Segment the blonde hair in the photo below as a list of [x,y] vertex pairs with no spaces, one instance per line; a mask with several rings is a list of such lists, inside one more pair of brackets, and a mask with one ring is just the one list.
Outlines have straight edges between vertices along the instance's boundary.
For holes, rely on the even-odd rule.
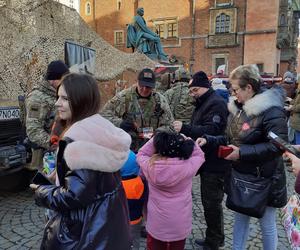
[[245,88],[249,83],[252,87],[254,92],[257,93],[260,89],[260,88],[262,81],[257,65],[253,64],[249,64],[247,65],[243,65],[239,66],[236,68],[230,73],[229,80],[239,80],[239,85],[241,88]]

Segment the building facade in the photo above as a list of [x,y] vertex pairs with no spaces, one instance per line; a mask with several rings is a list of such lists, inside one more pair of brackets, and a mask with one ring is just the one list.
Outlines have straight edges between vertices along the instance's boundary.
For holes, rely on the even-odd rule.
[[[169,56],[171,62],[183,64],[192,72],[203,70],[209,74],[215,74],[220,65],[225,65],[225,75],[236,67],[242,64],[253,63],[257,64],[261,72],[279,74],[296,65],[297,49],[292,42],[298,34],[295,28],[298,24],[294,13],[298,13],[291,7],[294,1],[286,0],[266,0],[262,1],[232,0],[182,0],[178,1],[170,0],[159,1],[151,0],[81,0],[80,7],[80,15],[97,33],[114,46],[122,51],[131,52],[131,49],[126,48],[126,28],[132,21],[138,7],[143,7],[145,12],[144,17],[148,26],[160,36],[164,50]],[[293,36],[283,37],[281,35],[291,31],[293,26]],[[281,14],[286,14],[288,21],[283,25]]]
[[79,14],[80,12],[80,0],[54,0],[65,5],[76,10]]

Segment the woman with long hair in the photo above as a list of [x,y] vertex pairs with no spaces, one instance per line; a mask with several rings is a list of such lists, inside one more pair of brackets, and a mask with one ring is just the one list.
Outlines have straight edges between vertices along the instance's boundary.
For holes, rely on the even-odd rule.
[[35,191],[35,198],[36,204],[55,211],[54,215],[46,224],[40,249],[110,249],[119,250],[130,249],[130,241],[128,220],[127,202],[121,182],[120,176],[118,171],[126,160],[129,152],[131,138],[126,132],[116,127],[98,114],[100,105],[100,96],[97,84],[94,78],[88,75],[71,73],[63,77],[58,88],[58,97],[56,105],[59,118],[66,122],[66,128],[59,143],[56,166],[57,171],[56,180],[56,185],[40,185],[30,184]]

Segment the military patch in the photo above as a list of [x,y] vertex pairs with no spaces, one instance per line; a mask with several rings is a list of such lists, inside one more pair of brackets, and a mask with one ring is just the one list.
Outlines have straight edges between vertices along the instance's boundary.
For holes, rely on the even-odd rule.
[[144,78],[148,78],[152,79],[152,73],[150,72],[144,72]]
[[212,119],[214,123],[220,123],[221,121],[221,117],[218,115],[214,115]]
[[30,106],[28,113],[28,117],[31,118],[39,118],[40,116],[41,109],[40,105],[36,104],[34,104]]
[[249,124],[245,122],[244,124],[243,122],[242,129],[244,131],[245,131],[249,129],[250,129],[250,125]]

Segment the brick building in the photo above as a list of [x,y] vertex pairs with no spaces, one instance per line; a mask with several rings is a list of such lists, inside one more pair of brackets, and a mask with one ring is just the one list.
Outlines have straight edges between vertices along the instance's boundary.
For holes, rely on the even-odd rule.
[[297,7],[293,9],[291,5],[300,1],[298,0],[291,1],[285,0],[255,0],[251,1],[243,0],[181,0],[177,1],[171,0],[158,1],[152,0],[81,0],[80,15],[94,30],[110,43],[122,51],[132,52],[126,48],[126,24],[131,23],[137,7],[143,7],[145,11],[144,17],[149,27],[159,34],[165,51],[174,62],[183,64],[193,72],[201,69],[210,74],[215,74],[218,66],[226,64],[225,74],[229,72],[237,66],[242,64],[253,63],[257,64],[262,72],[281,74],[289,68],[296,66],[297,48],[293,42],[298,36],[298,30]]

